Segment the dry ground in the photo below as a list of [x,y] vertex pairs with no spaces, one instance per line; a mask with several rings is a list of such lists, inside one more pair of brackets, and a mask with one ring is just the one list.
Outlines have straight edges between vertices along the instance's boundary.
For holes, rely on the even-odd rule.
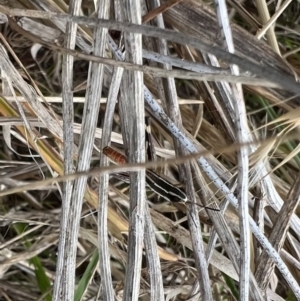
[[[213,2],[196,0],[167,0],[160,3],[155,0],[98,1],[84,0],[1,0],[0,66],[1,70],[0,118],[1,122],[1,157],[0,300],[171,300],[265,300],[300,300],[300,225],[298,203],[300,195],[300,165],[298,128],[300,93],[298,78],[300,62],[299,51],[300,1],[241,1],[233,0]],[[153,169],[186,192],[189,203],[169,202],[145,186],[145,168]],[[101,151],[107,144],[128,155],[130,164],[125,166],[111,166]],[[157,155],[146,162],[144,116],[151,116],[152,143]],[[135,171],[131,175],[131,186],[108,174]],[[205,210],[194,202],[210,207]]]

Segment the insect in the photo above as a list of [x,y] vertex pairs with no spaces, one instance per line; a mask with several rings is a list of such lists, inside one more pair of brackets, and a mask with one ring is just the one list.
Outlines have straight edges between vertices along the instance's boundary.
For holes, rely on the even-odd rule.
[[[173,184],[167,180],[160,176],[155,172],[151,170],[146,170],[146,185],[153,191],[169,202],[181,202],[185,203],[189,201],[184,191]],[[103,152],[110,160],[116,164],[124,164],[128,163],[127,158],[122,154],[107,145],[103,150]],[[153,158],[153,153],[151,150],[152,146],[153,148],[148,118],[146,120],[146,132],[147,150],[148,158]],[[128,173],[121,172],[121,173],[116,174],[116,177],[125,182],[129,184],[129,177]],[[201,207],[215,211],[219,211],[219,209],[203,206],[199,204],[195,204]]]
[[[186,194],[179,188],[174,185],[161,177],[156,173],[150,170],[146,170],[146,183],[149,188],[165,199],[171,202],[186,202],[187,198]],[[110,160],[117,164],[124,164],[128,162],[125,156],[108,146],[103,149],[103,153],[110,158]],[[118,175],[123,181],[128,182],[129,179],[124,179],[129,176],[125,173],[119,173]]]

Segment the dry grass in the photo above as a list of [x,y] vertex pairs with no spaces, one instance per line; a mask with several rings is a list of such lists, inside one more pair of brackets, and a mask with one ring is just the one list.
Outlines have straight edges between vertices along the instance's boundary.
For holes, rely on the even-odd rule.
[[[33,0],[0,1],[1,21],[0,61],[1,73],[0,120],[2,125],[1,164],[0,300],[154,300],[265,300],[300,300],[300,227],[298,203],[300,195],[298,124],[300,86],[297,81],[300,67],[298,34],[300,3],[275,1],[268,5],[263,1],[227,1],[227,10],[219,0],[217,6],[211,2],[179,1],[99,1],[99,9],[95,9],[93,1]],[[144,168],[154,168],[176,185],[182,186],[192,204],[170,203],[145,188]],[[144,164],[145,114],[152,117],[153,144],[157,155],[156,161]],[[101,151],[108,143],[126,153],[131,164],[121,167],[111,166]],[[109,177],[109,173],[131,169],[131,186]],[[199,209],[195,202],[221,209],[217,211]],[[231,22],[231,27],[226,26],[227,12]]]

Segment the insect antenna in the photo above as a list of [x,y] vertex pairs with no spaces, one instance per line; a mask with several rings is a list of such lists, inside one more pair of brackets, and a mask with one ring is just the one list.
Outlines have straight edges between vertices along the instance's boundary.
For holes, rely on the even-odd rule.
[[195,205],[200,207],[204,209],[218,212],[221,211],[220,209],[207,206],[199,204],[194,202],[188,201],[184,202],[187,204]]

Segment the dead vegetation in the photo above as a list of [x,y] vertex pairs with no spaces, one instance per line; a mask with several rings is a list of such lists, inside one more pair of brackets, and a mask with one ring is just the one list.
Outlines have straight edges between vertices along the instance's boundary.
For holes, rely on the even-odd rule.
[[[298,82],[299,65],[299,16],[300,4],[296,1],[229,1],[203,2],[195,0],[138,1],[42,0],[1,0],[0,68],[1,74],[0,118],[2,127],[1,164],[0,300],[186,300],[266,300],[300,300],[300,227],[298,203],[300,190],[298,126],[300,86]],[[145,167],[154,169],[172,184],[183,188],[189,201],[185,204],[168,202],[145,186]],[[111,165],[101,151],[108,144],[126,154],[130,163],[122,166]],[[152,141],[157,157],[146,159],[144,115],[151,116]],[[131,170],[131,186],[108,175],[118,172],[119,176]],[[221,210],[203,209],[194,203]]]

